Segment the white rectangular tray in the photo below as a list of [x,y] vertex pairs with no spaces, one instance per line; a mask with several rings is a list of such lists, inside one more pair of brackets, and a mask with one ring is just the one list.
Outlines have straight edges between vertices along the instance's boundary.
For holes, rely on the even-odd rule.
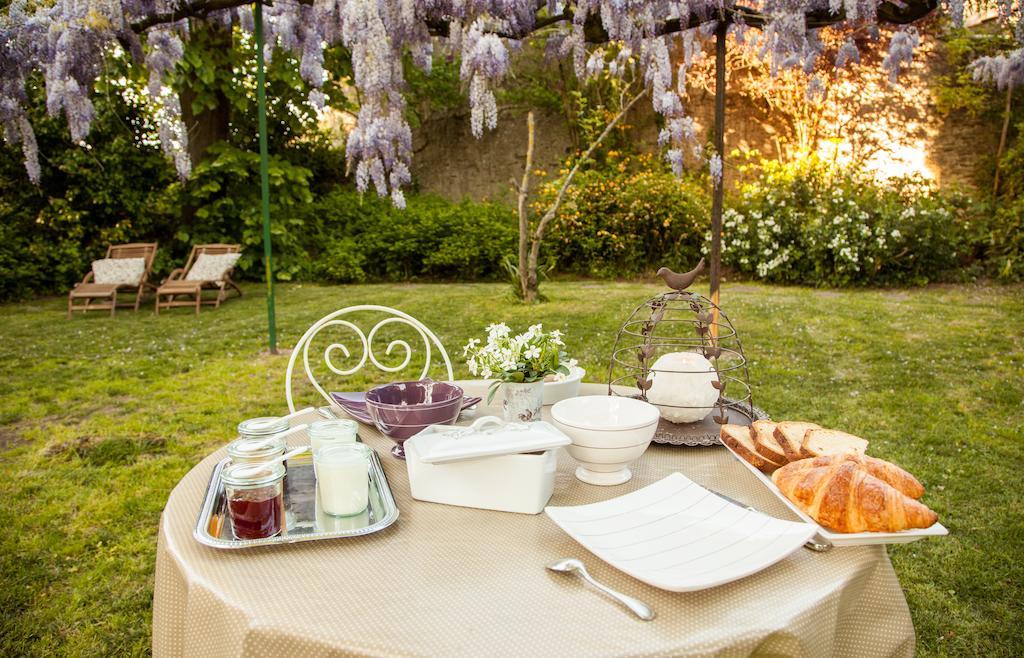
[[[909,543],[926,537],[943,536],[948,534],[948,530],[938,522],[928,528],[907,530],[898,532],[877,532],[843,533],[834,532],[819,526],[819,535],[829,541],[835,546],[848,546],[886,544]],[[737,460],[756,476],[775,495],[801,518],[810,523],[817,525],[815,521],[785,496],[777,487],[770,477],[736,454],[729,446],[725,445]]]

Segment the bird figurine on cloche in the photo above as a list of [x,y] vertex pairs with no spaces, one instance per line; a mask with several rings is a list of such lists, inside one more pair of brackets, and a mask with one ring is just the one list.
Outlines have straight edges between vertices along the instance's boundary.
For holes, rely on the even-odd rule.
[[608,374],[609,394],[632,396],[649,402],[659,408],[662,418],[653,441],[680,445],[711,445],[719,442],[719,425],[727,423],[749,424],[765,415],[753,406],[746,359],[736,329],[723,311],[708,298],[688,290],[704,270],[705,262],[703,257],[694,268],[681,274],[662,266],[656,273],[671,290],[651,298],[636,308],[621,326],[612,351]]
[[661,267],[656,274],[665,282],[668,287],[678,291],[683,291],[694,283],[698,276],[703,272],[705,265],[705,259],[702,257],[695,268],[688,272],[681,274],[675,272],[666,267]]

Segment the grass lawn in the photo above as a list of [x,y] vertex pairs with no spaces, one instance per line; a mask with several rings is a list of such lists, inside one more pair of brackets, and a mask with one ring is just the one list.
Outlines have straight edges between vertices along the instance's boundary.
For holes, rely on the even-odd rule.
[[[241,418],[282,412],[286,357],[265,355],[265,308],[259,286],[248,286],[246,297],[196,317],[190,311],[123,313],[112,319],[101,313],[64,320],[62,298],[0,307],[0,528],[0,625],[0,655],[148,653],[157,523],[169,491],[196,462],[234,436],[233,427]],[[894,461],[917,475],[927,487],[926,500],[950,531],[949,537],[889,549],[912,610],[920,654],[1024,655],[1024,485],[1024,288],[944,287],[902,291],[828,291],[743,284],[724,287],[723,300],[750,357],[756,403],[777,418],[805,418],[869,437],[873,454]],[[290,347],[314,320],[335,308],[362,303],[391,304],[421,319],[437,333],[453,355],[489,321],[504,320],[519,328],[536,321],[566,330],[569,348],[599,380],[619,322],[639,303],[660,289],[654,284],[583,282],[545,284],[549,302],[530,309],[510,303],[504,285],[280,286],[278,312],[282,346]]]

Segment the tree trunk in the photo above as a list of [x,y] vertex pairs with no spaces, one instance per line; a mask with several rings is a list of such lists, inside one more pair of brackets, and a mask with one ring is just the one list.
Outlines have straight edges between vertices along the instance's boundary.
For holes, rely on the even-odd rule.
[[998,195],[1000,176],[1000,161],[1005,149],[1010,121],[1011,115],[1011,104],[1014,87],[1012,84],[1008,84],[1007,88],[1004,119],[1002,127],[1001,135],[995,159],[995,167],[993,187],[993,196]]
[[619,122],[640,99],[646,95],[647,91],[643,90],[625,105],[577,160],[564,179],[552,204],[538,221],[531,233],[527,201],[534,146],[534,118],[532,112],[528,115],[528,140],[526,160],[522,181],[519,185],[512,181],[518,192],[519,246],[518,271],[519,286],[524,302],[533,303],[539,299],[539,276],[538,269],[540,248],[547,227],[557,214],[564,199],[566,193],[578,171]]
[[[221,89],[215,89],[213,95],[215,102],[213,107],[205,107],[196,112],[192,106],[198,95],[198,89],[202,83],[192,84],[187,80],[179,95],[181,106],[182,119],[188,132],[188,153],[192,161],[193,168],[200,164],[210,146],[229,137],[230,104]],[[204,34],[201,47],[228,52],[233,48],[232,32],[230,28],[193,18],[189,27],[193,32],[201,30]]]
[[539,297],[538,264],[541,242],[543,237],[543,233],[537,233],[531,238],[530,243],[524,300],[527,303],[533,303],[537,301]]
[[[179,93],[182,120],[187,130],[187,151],[192,164],[193,171],[202,163],[209,148],[214,144],[228,139],[230,134],[230,105],[226,96],[218,88],[213,95],[215,102],[213,107],[205,107],[196,112],[193,106],[198,96],[201,83],[197,81],[187,80]],[[221,50],[229,53],[233,47],[232,30],[228,27],[209,23],[200,19],[191,19],[190,30],[194,33],[200,30],[204,36],[203,40],[193,39],[193,42],[203,44],[197,47]],[[182,205],[182,224],[191,235],[196,209],[190,202]]]
[[528,264],[530,233],[529,212],[528,205],[529,183],[533,159],[535,139],[535,125],[533,112],[529,112],[527,118],[527,149],[523,177],[518,189],[518,202],[517,206],[519,227],[518,258],[518,275],[521,297],[528,302],[533,302],[536,297],[536,282],[531,285],[528,274],[531,270]]

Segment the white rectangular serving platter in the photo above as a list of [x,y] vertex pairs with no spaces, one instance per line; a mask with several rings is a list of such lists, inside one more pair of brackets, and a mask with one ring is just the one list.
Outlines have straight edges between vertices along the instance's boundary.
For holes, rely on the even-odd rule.
[[612,566],[652,586],[675,592],[690,592],[722,585],[756,573],[778,562],[799,549],[817,532],[817,525],[777,519],[749,508],[740,507],[711,492],[677,472],[637,491],[598,503],[569,507],[548,506],[545,511],[552,520],[588,550]]
[[849,546],[908,543],[928,537],[943,536],[948,535],[948,530],[938,522],[928,528],[907,530],[896,532],[876,532],[844,533],[834,532],[817,525],[815,521],[782,493],[775,484],[770,477],[752,465],[737,454],[728,445],[724,445],[735,458],[751,472],[775,495],[795,513],[801,518],[819,528],[818,534],[827,540],[835,546]]

